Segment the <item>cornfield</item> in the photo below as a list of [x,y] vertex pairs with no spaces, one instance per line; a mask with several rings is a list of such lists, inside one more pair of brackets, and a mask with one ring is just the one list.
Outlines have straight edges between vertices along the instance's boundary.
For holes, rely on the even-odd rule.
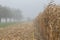
[[26,22],[22,23],[19,23],[12,25],[9,26],[4,28],[0,28],[0,40],[35,40],[33,39],[34,35],[34,29],[32,24],[34,23],[32,22]]
[[18,23],[13,25],[7,26],[9,27],[1,28],[0,29],[0,40],[60,40],[60,6],[56,5],[48,5],[43,12],[40,13],[36,18],[36,19],[31,22]]
[[39,14],[39,17],[38,15],[35,21],[36,22],[35,26],[35,30],[38,30],[36,31],[35,32],[35,38],[38,40],[60,40],[60,6],[52,4],[49,4],[41,14]]

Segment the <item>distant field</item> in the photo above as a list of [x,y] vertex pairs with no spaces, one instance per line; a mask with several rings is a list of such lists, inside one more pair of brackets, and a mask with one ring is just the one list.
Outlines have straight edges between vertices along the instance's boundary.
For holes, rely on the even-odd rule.
[[0,23],[0,27],[4,27],[15,24],[15,22],[11,23],[12,22],[8,23]]

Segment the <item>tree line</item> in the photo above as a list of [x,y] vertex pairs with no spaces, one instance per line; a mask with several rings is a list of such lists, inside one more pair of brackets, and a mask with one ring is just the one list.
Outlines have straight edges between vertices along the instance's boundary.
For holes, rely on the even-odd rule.
[[4,6],[4,8],[1,4],[0,7],[0,23],[2,18],[4,18],[7,22],[7,18],[16,20],[20,20],[19,21],[23,18],[21,10],[17,9],[14,9],[7,7]]

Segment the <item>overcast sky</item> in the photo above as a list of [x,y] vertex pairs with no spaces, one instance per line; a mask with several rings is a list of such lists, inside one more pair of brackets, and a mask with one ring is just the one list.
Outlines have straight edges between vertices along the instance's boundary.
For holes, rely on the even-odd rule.
[[[12,8],[16,8],[20,9],[23,13],[24,17],[28,17],[32,18],[36,17],[39,13],[40,12],[44,9],[45,5],[47,5],[48,2],[49,4],[49,0],[0,0],[0,4],[4,6],[7,6]],[[57,2],[59,5],[60,1],[60,0],[56,0],[56,4]]]

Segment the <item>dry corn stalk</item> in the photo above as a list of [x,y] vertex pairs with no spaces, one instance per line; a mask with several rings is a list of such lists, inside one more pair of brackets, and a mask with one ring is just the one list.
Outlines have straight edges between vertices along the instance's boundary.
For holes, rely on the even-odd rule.
[[[35,28],[37,30],[38,29],[38,31],[35,32],[35,38],[37,38],[37,40],[60,40],[60,6],[57,5],[48,5],[47,8],[37,17],[36,20],[35,20],[36,24],[35,24]],[[38,35],[37,35],[38,34]],[[38,38],[37,37],[38,37]]]

